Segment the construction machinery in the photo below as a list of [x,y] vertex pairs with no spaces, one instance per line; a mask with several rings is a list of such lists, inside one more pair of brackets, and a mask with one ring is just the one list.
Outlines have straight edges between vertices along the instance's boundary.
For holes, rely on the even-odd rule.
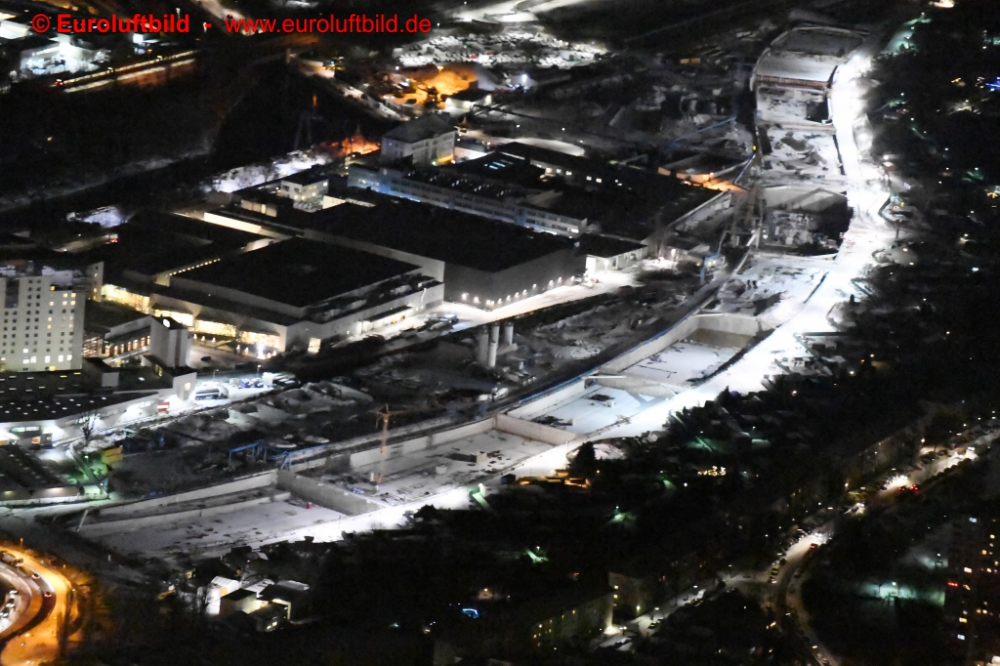
[[383,409],[373,412],[376,416],[376,427],[382,426],[381,435],[379,467],[371,482],[377,487],[383,480],[389,434],[390,417],[394,416],[424,411],[423,409],[412,409],[391,411],[387,403]]

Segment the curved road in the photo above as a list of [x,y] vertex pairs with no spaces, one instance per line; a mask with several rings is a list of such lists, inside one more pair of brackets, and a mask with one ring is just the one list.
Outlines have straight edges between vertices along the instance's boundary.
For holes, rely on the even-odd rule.
[[31,554],[20,549],[4,548],[6,552],[23,560],[19,565],[0,563],[0,577],[11,587],[19,591],[16,609],[17,616],[10,625],[0,630],[0,639],[7,640],[0,657],[0,666],[25,666],[52,662],[60,655],[70,622],[74,618],[75,594],[72,585],[64,575]]

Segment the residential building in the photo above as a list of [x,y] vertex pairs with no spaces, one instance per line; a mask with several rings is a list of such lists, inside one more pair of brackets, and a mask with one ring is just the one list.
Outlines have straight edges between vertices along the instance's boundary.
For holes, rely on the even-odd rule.
[[977,515],[962,516],[955,521],[952,546],[947,559],[949,575],[945,590],[944,614],[947,634],[956,655],[967,664],[1000,653],[1000,556],[996,549],[996,536],[1000,528],[1000,520],[995,513],[985,511]]

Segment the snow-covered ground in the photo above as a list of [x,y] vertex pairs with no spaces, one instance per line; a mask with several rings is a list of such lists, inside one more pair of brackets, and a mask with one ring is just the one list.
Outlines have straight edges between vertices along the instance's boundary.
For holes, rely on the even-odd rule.
[[[387,506],[397,506],[421,500],[427,496],[472,484],[479,480],[548,450],[551,445],[496,430],[486,432],[402,456],[388,459],[384,464],[383,479],[376,492],[369,484],[358,484],[358,494]],[[378,473],[381,466],[377,463],[353,469],[346,475],[323,478],[346,488],[349,484],[343,479],[348,476],[359,479],[367,479]],[[485,456],[482,461],[474,462],[468,457]]]
[[848,202],[856,213],[836,259],[829,263],[826,277],[802,308],[761,343],[726,370],[705,383],[630,418],[630,422],[601,433],[600,437],[635,436],[648,431],[660,429],[671,413],[680,409],[700,406],[726,389],[747,393],[764,389],[764,378],[782,373],[774,360],[799,355],[798,335],[813,332],[833,332],[834,328],[826,317],[830,310],[857,292],[852,280],[863,277],[875,251],[888,249],[895,240],[896,230],[878,216],[878,212],[888,195],[877,167],[858,150],[858,133],[863,142],[867,130],[863,123],[864,106],[861,94],[865,84],[860,78],[867,65],[867,58],[857,56],[839,70],[832,89],[830,105],[846,174]]
[[394,55],[403,67],[421,67],[431,63],[442,64],[450,62],[474,62],[488,68],[500,65],[530,64],[540,67],[566,68],[589,63],[606,51],[601,46],[583,43],[571,43],[554,37],[540,30],[531,31],[521,28],[517,29],[509,28],[495,34],[481,34],[458,37],[452,36],[440,36],[397,50]]
[[[461,508],[469,505],[469,487],[481,479],[496,483],[499,472],[520,466],[519,475],[531,473],[532,465],[540,465],[535,473],[548,473],[555,466],[565,466],[566,449],[503,432],[493,430],[385,461],[383,481],[376,491],[361,494],[384,508],[359,515],[348,515],[297,500],[268,502],[206,517],[187,517],[129,531],[94,537],[114,551],[152,556],[166,556],[183,553],[206,556],[237,544],[258,547],[270,543],[314,537],[318,542],[341,539],[344,533],[401,525],[405,520],[405,514],[429,503],[441,508]],[[360,481],[379,471],[378,463],[358,468],[343,476],[323,475],[323,481],[344,488],[371,489],[371,485]],[[490,454],[481,463],[455,459],[480,453]],[[356,480],[353,484],[346,481],[347,475]]]
[[706,311],[727,313],[758,314],[769,329],[790,320],[799,310],[821,282],[834,262],[828,259],[773,255],[757,255],[749,267],[731,279],[718,295],[718,303]]
[[810,182],[818,185],[839,188],[843,182],[837,145],[832,132],[820,130],[805,130],[777,125],[772,125],[765,128],[772,152],[762,158],[766,182]]
[[757,92],[758,108],[758,118],[765,123],[806,123],[811,112],[815,113],[825,102],[825,94],[818,90],[800,90],[794,92],[784,88],[761,87]]
[[625,370],[625,374],[644,378],[681,388],[689,386],[690,382],[701,379],[711,374],[738,352],[740,348],[712,347],[689,341],[680,341]]
[[581,394],[570,396],[556,405],[538,410],[532,410],[530,405],[518,411],[518,417],[526,420],[553,419],[551,426],[582,435],[588,435],[606,430],[623,422],[632,416],[639,414],[664,401],[663,397],[646,396],[625,389],[594,385]]
[[212,181],[210,189],[217,192],[228,193],[251,187],[258,186],[271,181],[287,177],[318,165],[329,164],[330,158],[328,154],[316,151],[296,151],[274,160],[269,163],[252,165],[237,168],[217,176]]
[[341,514],[318,506],[308,508],[284,501],[278,501],[211,516],[179,520],[99,537],[99,541],[114,551],[151,557],[228,548],[237,545],[259,545],[288,539],[293,533],[298,538],[316,534],[315,530],[321,525],[325,531],[346,517]]

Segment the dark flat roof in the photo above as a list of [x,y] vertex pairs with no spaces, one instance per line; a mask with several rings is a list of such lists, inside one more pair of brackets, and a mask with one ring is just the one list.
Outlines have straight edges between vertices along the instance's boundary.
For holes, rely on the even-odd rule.
[[598,224],[600,232],[638,240],[646,239],[656,229],[656,219],[668,223],[680,217],[719,194],[719,192],[687,184],[667,176],[659,176],[664,180],[673,181],[671,187],[641,196],[624,188],[595,191],[572,186],[564,186],[559,189],[560,195],[534,207],[576,219],[586,219],[589,224]]
[[545,169],[533,165],[527,160],[509,156],[495,152],[486,155],[442,168],[446,171],[489,180],[497,180],[506,183],[511,183],[530,188],[536,188],[543,187],[542,178],[545,174]]
[[45,46],[58,46],[58,42],[43,34],[37,34],[31,33],[23,37],[12,42],[15,47],[21,52]]
[[85,319],[84,324],[85,330],[98,333],[107,333],[113,328],[147,316],[123,305],[108,301],[103,302],[87,301],[84,314]]
[[571,169],[576,168],[582,171],[593,170],[597,168],[607,168],[611,165],[593,159],[569,154],[564,152],[514,141],[500,146],[497,151],[505,154],[519,157],[524,159],[555,164]]
[[153,378],[133,390],[121,392],[124,387],[119,386],[120,392],[97,395],[92,394],[93,386],[84,377],[75,375],[81,371],[68,371],[61,374],[57,371],[45,373],[25,373],[33,375],[32,388],[25,379],[18,383],[12,382],[11,373],[3,375],[8,378],[0,387],[0,422],[30,422],[57,419],[156,394],[156,389],[164,388],[164,384],[154,382],[157,378],[151,373],[146,373]]
[[491,91],[477,88],[468,88],[450,96],[449,99],[453,99],[463,101],[468,101],[472,102],[479,101],[492,94]]
[[207,223],[195,219],[152,211],[143,211],[134,216],[129,222],[116,228],[118,243],[106,247],[106,257],[112,274],[117,270],[132,270],[143,275],[152,275],[168,270],[192,264],[204,259],[215,258],[240,249],[262,237],[256,234]]
[[428,114],[416,119],[408,121],[388,132],[382,137],[409,143],[414,143],[440,135],[454,130],[454,124],[449,118],[436,114]]
[[186,280],[221,286],[277,302],[299,307],[306,307],[416,270],[417,266],[355,250],[307,240],[294,239],[276,243],[255,251],[239,254],[177,276],[176,281]]
[[118,227],[119,237],[125,232],[137,232],[169,236],[195,244],[213,244],[236,248],[241,247],[262,237],[260,235],[240,230],[208,223],[184,216],[154,211],[142,211],[131,218],[127,224]]
[[603,258],[608,258],[639,250],[645,247],[642,243],[616,237],[599,234],[584,234],[579,238],[581,252],[586,254]]
[[0,489],[8,489],[15,490],[19,487],[27,489],[38,489],[69,486],[69,483],[45,467],[35,458],[24,451],[17,445],[0,447]]
[[310,185],[320,181],[327,180],[330,178],[329,167],[325,165],[318,165],[305,170],[280,179],[283,183],[285,181],[303,185]]
[[559,251],[574,248],[574,240],[545,233],[538,233],[511,223],[496,221],[474,215],[426,204],[380,195],[372,207],[344,204],[314,213],[295,211],[296,215],[285,218],[283,222],[373,244],[456,265],[491,272],[498,272]]
[[[502,198],[531,195],[529,191],[555,190],[561,193],[556,197],[547,197],[545,203],[533,204],[529,198],[525,203],[558,214],[599,224],[601,231],[635,239],[644,239],[654,230],[655,218],[667,223],[678,218],[715,196],[718,192],[690,185],[670,176],[515,142],[504,145],[486,156],[457,165],[440,169],[413,169],[405,173],[407,177],[484,196]],[[555,165],[573,176],[550,183],[540,179],[532,181],[533,174],[543,170],[531,163]]]
[[501,145],[495,152],[533,162],[554,165],[572,173],[574,178],[588,175],[596,179],[587,186],[597,186],[596,178],[601,178],[603,189],[610,190],[619,187],[643,196],[660,195],[671,192],[677,183],[671,183],[668,177],[647,170],[616,164],[593,158],[573,155],[542,147],[515,142]]

